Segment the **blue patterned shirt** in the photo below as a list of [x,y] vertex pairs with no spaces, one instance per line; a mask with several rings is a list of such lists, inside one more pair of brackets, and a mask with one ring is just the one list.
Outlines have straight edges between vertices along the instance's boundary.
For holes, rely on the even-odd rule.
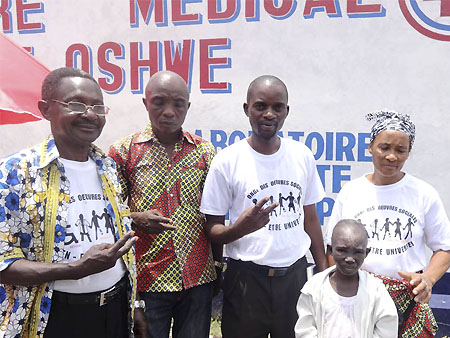
[[[70,192],[70,183],[67,177],[56,146],[53,137],[49,136],[40,144],[0,160],[0,273],[16,260],[24,258],[31,261],[54,263],[63,261],[64,248]],[[19,286],[0,284],[0,337],[3,331],[6,337],[42,337],[47,323],[50,310],[54,281],[40,285],[30,286]],[[98,173],[107,202],[107,210],[114,222],[116,240],[130,229],[131,220],[128,207],[121,203],[120,188],[114,161],[92,145],[88,155],[96,162]],[[129,293],[130,299],[130,332],[132,336],[133,309],[136,286],[135,254],[134,249],[122,257],[128,269],[132,288]]]

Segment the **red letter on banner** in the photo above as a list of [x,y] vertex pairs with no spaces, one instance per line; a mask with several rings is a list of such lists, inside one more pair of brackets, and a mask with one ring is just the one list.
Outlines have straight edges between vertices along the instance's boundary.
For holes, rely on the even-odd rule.
[[131,27],[139,27],[138,14],[139,11],[147,25],[148,24],[151,16],[151,12],[154,6],[155,24],[156,22],[157,26],[166,24],[164,23],[165,18],[164,14],[165,12],[165,3],[161,0],[130,0],[130,21]]
[[201,23],[202,20],[201,15],[197,14],[191,14],[183,13],[182,8],[182,6],[183,0],[172,0],[172,20],[174,25],[187,24],[197,24]]
[[208,0],[208,20],[213,22],[217,21],[224,22],[229,22],[236,13],[236,0],[227,0],[226,3],[226,9],[223,11],[219,12],[217,9],[217,2],[222,0]]
[[273,0],[269,1],[264,1],[264,7],[268,14],[269,14],[275,17],[282,17],[286,15],[291,11],[294,4],[294,0],[286,0],[282,1],[282,5],[277,7],[274,5]]
[[0,16],[2,20],[2,29],[4,33],[11,33],[12,31],[12,18],[10,10],[11,2],[11,0],[1,0],[0,7]]
[[143,80],[143,71],[150,71],[150,76],[156,73],[159,69],[158,55],[159,49],[159,43],[156,41],[150,41],[148,44],[149,49],[148,53],[150,58],[144,60],[142,57],[142,44],[139,42],[130,42],[130,79],[131,91],[136,94],[142,94],[144,89]]
[[86,45],[82,44],[73,44],[69,46],[66,52],[66,66],[68,67],[79,68],[78,63],[78,59],[81,58],[81,69],[88,73],[92,74],[92,52],[90,47]]
[[164,52],[165,58],[166,70],[172,71],[178,74],[183,78],[190,88],[191,79],[192,75],[192,66],[193,62],[192,58],[194,50],[194,40],[183,40],[183,45],[179,44],[176,48],[173,41],[164,41]]
[[124,70],[120,67],[116,65],[109,62],[109,56],[111,52],[117,59],[124,59],[124,49],[122,45],[112,42],[106,42],[101,45],[98,50],[98,65],[100,72],[101,72],[109,77],[99,77],[98,80],[100,87],[110,94],[114,94],[118,92],[123,88],[124,82]]
[[306,1],[303,14],[305,18],[313,18],[316,11],[320,10],[320,11],[324,9],[328,16],[336,16],[340,15],[340,12],[337,7],[336,4],[335,0],[306,0]]
[[359,3],[358,5],[358,0],[347,0],[347,14],[371,13],[380,13],[383,7],[379,4],[363,4]]
[[231,68],[231,59],[226,57],[216,58],[212,57],[212,51],[215,49],[229,49],[231,44],[231,40],[224,38],[218,38],[216,39],[210,39],[200,40],[200,90],[204,93],[227,93],[231,92],[231,84],[227,82],[214,82],[214,68]]
[[41,2],[37,3],[27,3],[26,0],[16,0],[17,22],[17,28],[19,32],[40,32],[44,31],[44,25],[38,22],[30,23],[26,22],[25,17],[30,14],[29,12],[43,12],[43,5]]

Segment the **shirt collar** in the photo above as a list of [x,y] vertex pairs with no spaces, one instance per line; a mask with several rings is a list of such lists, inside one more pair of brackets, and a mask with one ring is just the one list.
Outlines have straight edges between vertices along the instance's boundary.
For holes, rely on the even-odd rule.
[[[50,164],[53,161],[61,157],[55,143],[53,135],[50,135],[40,143],[40,158],[38,167],[43,168]],[[99,148],[92,143],[89,149],[89,157],[93,159],[97,164],[102,161],[106,158],[106,154]]]
[[[144,131],[137,135],[133,141],[133,143],[143,143],[148,142],[150,141],[159,143],[158,139],[157,138],[152,129],[151,124],[149,121]],[[188,142],[192,144],[196,144],[192,135],[186,131],[185,132],[182,128],[182,138]]]

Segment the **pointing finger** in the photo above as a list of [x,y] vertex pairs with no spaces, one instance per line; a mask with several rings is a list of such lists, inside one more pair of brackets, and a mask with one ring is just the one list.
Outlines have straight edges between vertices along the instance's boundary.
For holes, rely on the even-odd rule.
[[134,236],[134,231],[129,231],[122,237],[111,247],[111,251],[113,252],[117,252],[126,244],[128,240]]
[[165,230],[176,230],[177,228],[177,226],[171,224],[165,223],[160,223],[160,224],[164,229]]
[[267,202],[269,199],[269,197],[265,197],[263,198],[255,204],[254,208],[258,211],[260,211]]
[[279,203],[277,202],[275,202],[273,203],[263,210],[264,213],[269,214],[277,207],[279,206]]
[[120,257],[129,251],[134,244],[138,238],[139,237],[131,237],[117,252],[117,256],[115,257],[119,258]]
[[171,224],[172,222],[173,221],[169,218],[167,218],[163,216],[157,216],[159,217],[154,217],[153,220],[154,221],[161,223],[166,223]]

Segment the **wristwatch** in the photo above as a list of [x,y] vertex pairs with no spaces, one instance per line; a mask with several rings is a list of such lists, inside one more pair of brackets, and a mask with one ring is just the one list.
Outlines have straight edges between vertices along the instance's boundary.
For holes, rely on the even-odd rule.
[[141,299],[142,300],[136,300],[135,303],[135,309],[138,308],[143,309],[144,313],[146,309],[146,306],[145,301]]

